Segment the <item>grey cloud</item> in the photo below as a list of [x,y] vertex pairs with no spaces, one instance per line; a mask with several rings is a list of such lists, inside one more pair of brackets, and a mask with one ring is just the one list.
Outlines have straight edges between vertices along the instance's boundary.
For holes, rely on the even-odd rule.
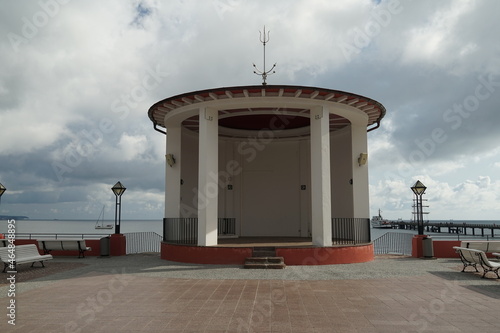
[[[447,138],[425,157],[426,165],[456,159],[465,154],[474,156],[496,147],[500,137],[500,111],[500,87],[495,86],[489,97],[481,100],[479,106],[466,117],[446,112],[475,94],[479,77],[492,74],[500,84],[500,51],[497,40],[499,1],[472,2],[456,25],[450,25],[446,40],[436,48],[436,56],[408,58],[408,48],[421,46],[410,44],[412,33],[431,28],[435,13],[449,13],[459,6],[455,1],[401,1],[402,11],[396,14],[350,59],[344,58],[339,42],[351,42],[348,32],[355,28],[363,29],[388,2],[351,2],[279,1],[271,3],[264,1],[223,1],[226,7],[216,7],[217,1],[198,2],[162,2],[106,1],[70,2],[15,54],[7,38],[2,40],[0,58],[3,65],[0,81],[0,120],[2,127],[0,147],[22,148],[32,145],[33,149],[16,153],[0,149],[0,180],[9,190],[3,199],[1,209],[10,209],[3,204],[17,202],[16,209],[29,209],[29,203],[45,203],[47,218],[54,207],[68,215],[97,196],[104,195],[101,188],[120,180],[130,189],[154,193],[163,192],[164,163],[162,150],[157,150],[159,141],[163,145],[164,137],[153,130],[146,111],[151,104],[166,97],[185,92],[222,86],[260,84],[260,78],[253,74],[252,62],[261,67],[263,61],[259,33],[264,23],[271,32],[271,40],[266,51],[268,64],[278,62],[277,73],[267,79],[270,83],[320,86],[361,94],[381,102],[388,110],[380,129],[369,133],[369,140],[387,137],[394,146],[387,154],[369,160],[389,166],[402,158],[408,160],[410,152],[422,150],[414,141],[427,142],[435,128],[443,129]],[[38,1],[10,2],[0,14],[0,30],[4,36],[11,31],[22,35],[23,17],[30,19],[40,8]],[[155,87],[127,106],[122,99],[139,86],[150,68],[158,67],[166,74]],[[124,134],[143,139],[146,146],[128,162],[120,154],[120,139]],[[110,119],[113,130],[94,135],[102,119]],[[53,169],[57,162],[69,168],[60,178]],[[25,141],[19,140],[19,134],[29,133],[38,135]],[[12,112],[29,120],[6,118]],[[381,178],[374,163],[373,182]],[[390,191],[388,201],[396,202],[398,195]],[[40,142],[50,134],[55,134],[53,139]],[[138,207],[134,207],[139,217],[144,212]],[[151,214],[162,216],[161,209]]]

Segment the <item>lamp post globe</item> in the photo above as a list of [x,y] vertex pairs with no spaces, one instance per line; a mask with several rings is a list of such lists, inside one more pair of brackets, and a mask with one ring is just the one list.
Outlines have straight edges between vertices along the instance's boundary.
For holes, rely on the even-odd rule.
[[422,196],[427,188],[423,183],[418,180],[417,180],[413,186],[411,188],[416,197],[416,201],[415,205],[416,209],[416,214],[417,225],[418,235],[423,235],[424,228],[423,223],[423,211]]
[[417,180],[415,184],[411,187],[412,191],[417,195],[421,195],[425,193],[425,191],[427,188],[423,183],[418,180]]
[[0,204],[1,202],[1,198],[4,193],[6,190],[6,189],[3,184],[0,183]]
[[115,234],[120,234],[121,214],[121,197],[125,191],[126,189],[121,183],[119,180],[111,189],[115,195]]

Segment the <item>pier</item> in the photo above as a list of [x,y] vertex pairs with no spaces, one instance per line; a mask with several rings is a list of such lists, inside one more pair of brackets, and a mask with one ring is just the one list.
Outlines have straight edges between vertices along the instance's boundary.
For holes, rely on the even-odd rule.
[[[443,233],[453,233],[466,235],[479,236],[485,237],[486,236],[495,237],[495,230],[500,230],[500,225],[494,224],[475,224],[463,222],[464,223],[456,222],[423,222],[424,230],[428,232]],[[417,222],[411,221],[391,221],[392,228],[396,229],[417,230]]]

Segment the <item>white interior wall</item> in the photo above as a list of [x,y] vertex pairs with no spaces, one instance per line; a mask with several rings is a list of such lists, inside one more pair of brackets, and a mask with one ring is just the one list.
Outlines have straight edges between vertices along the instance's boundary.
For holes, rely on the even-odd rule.
[[299,236],[301,227],[300,215],[300,153],[298,141],[275,141],[265,145],[262,150],[256,151],[255,155],[243,157],[243,170],[240,176],[242,184],[241,201],[241,236]]
[[[235,217],[237,222],[237,233],[241,236],[308,236],[310,229],[310,152],[308,140],[271,140],[257,144],[250,144],[248,140],[244,141],[238,141],[231,139],[219,138],[219,171],[218,180],[212,178],[219,183],[219,217]],[[198,159],[198,137],[191,132],[184,130],[182,138],[182,172],[181,201],[183,217],[196,217],[196,198]],[[305,185],[305,190],[302,189],[301,185]]]
[[349,183],[353,176],[352,177],[351,149],[351,131],[350,126],[339,131],[333,132],[330,137],[331,141],[331,178],[332,218],[345,217],[352,217],[353,211],[353,186]]
[[[241,236],[310,236],[311,199],[310,188],[310,143],[309,139],[279,140],[258,144],[250,144],[248,140],[242,141],[231,139],[219,138],[219,217],[237,218],[236,232]],[[351,127],[331,133],[331,161],[332,217],[353,217],[353,187],[349,182],[352,177],[352,163],[345,163],[352,158],[351,137]],[[183,128],[182,139],[182,162],[181,211],[181,217],[196,217],[198,176],[198,136]]]
[[182,135],[181,153],[182,159],[182,167],[181,178],[183,182],[181,186],[181,217],[197,217],[197,198],[196,193],[198,185],[198,136],[194,134],[190,131],[183,128]]

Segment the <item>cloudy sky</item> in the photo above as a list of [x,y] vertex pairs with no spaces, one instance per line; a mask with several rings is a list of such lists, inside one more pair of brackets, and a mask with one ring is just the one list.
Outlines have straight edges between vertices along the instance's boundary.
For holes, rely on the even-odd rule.
[[267,49],[268,63],[278,62],[276,73],[267,80],[271,84],[308,85],[348,91],[375,99],[385,105],[387,113],[379,129],[369,133],[369,156],[371,213],[381,209],[385,217],[410,219],[412,196],[410,186],[419,178],[428,188],[426,194],[432,219],[500,219],[500,45],[498,41],[500,2],[493,0],[471,1],[344,0],[248,1],[239,0],[169,1],[109,0],[105,1],[61,0],[16,1],[0,0],[0,181],[7,189],[1,200],[0,215],[26,215],[32,218],[96,219],[103,205],[114,206],[114,196],[109,188],[119,179],[127,188],[123,200],[123,219],[159,219],[163,218],[164,136],[154,130],[146,112],[155,101],[180,93],[224,86],[260,84],[260,79],[253,73],[252,63],[261,64],[263,55],[258,33],[265,23],[271,37]]

